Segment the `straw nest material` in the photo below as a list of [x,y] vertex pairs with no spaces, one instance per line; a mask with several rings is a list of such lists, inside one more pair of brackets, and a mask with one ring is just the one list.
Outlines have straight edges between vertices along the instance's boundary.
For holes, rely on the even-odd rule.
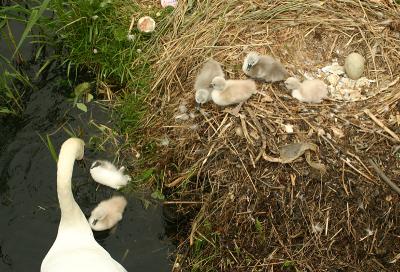
[[[400,7],[391,0],[360,1],[352,0],[322,1],[232,1],[181,1],[170,21],[171,32],[162,39],[162,49],[154,66],[156,79],[148,102],[154,106],[152,120],[159,124],[152,136],[159,138],[159,166],[164,172],[164,192],[170,193],[169,205],[175,204],[180,214],[190,218],[182,234],[174,266],[176,271],[306,271],[400,271],[400,210],[399,195],[378,176],[384,174],[395,183],[398,178],[400,132],[399,93],[400,57]],[[208,102],[200,113],[195,113],[193,84],[199,67],[210,56],[223,64],[227,78],[246,78],[240,68],[247,51],[255,51],[277,57],[292,74],[300,78],[322,76],[319,70],[335,61],[342,65],[346,56],[352,52],[358,52],[366,58],[365,78],[371,79],[370,94],[355,102],[333,99],[314,105],[297,102],[280,84],[258,84],[261,93],[253,96],[236,116],[229,108],[223,109]],[[293,143],[308,143],[315,148],[288,163],[281,163],[280,147]],[[372,168],[370,158],[377,163],[379,174]]]

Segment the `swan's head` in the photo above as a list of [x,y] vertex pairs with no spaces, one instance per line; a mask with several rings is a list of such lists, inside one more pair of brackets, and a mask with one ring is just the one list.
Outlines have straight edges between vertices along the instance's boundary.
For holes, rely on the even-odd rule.
[[293,77],[290,77],[286,79],[284,83],[286,88],[290,90],[300,89],[301,84],[299,80],[297,78]]
[[198,89],[195,94],[196,108],[197,109],[199,109],[201,105],[207,102],[208,102],[210,93],[210,91],[206,89]]
[[246,57],[244,61],[243,67],[242,67],[244,72],[249,72],[252,68],[253,66],[257,64],[260,59],[260,55],[256,52],[249,52]]
[[226,81],[225,78],[218,76],[219,77],[215,77],[212,81],[210,85],[210,87],[214,90],[222,90],[224,89],[226,85]]
[[[74,155],[76,160],[82,160],[84,155],[84,145],[85,145],[83,140],[78,138],[69,138],[62,144],[60,154],[65,152],[66,151],[71,152],[73,152]],[[61,150],[65,150],[65,151],[63,151]]]

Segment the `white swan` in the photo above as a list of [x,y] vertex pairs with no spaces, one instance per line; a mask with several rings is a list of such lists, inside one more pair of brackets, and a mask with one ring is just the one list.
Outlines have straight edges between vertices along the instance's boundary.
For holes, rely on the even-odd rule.
[[107,161],[103,160],[97,160],[92,163],[90,170],[90,173],[93,179],[97,182],[115,189],[119,189],[127,184],[131,179],[128,175],[124,175],[125,167],[118,169],[111,163]]
[[96,208],[92,210],[90,218],[88,220],[90,225],[93,230],[100,231],[110,229],[116,225],[122,218],[123,213],[127,203],[126,199],[122,196],[114,196],[109,199],[100,202]]
[[110,254],[96,242],[89,224],[83,213],[73,197],[71,183],[74,161],[82,159],[84,152],[84,143],[81,139],[75,138],[69,138],[61,147],[57,167],[57,192],[61,213],[61,218],[56,239],[49,251],[42,262],[40,272],[127,272],[124,268],[110,256]]

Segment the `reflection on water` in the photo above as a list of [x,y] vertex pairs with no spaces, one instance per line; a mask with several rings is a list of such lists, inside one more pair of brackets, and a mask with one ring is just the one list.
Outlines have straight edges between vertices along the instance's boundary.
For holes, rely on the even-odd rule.
[[[74,130],[82,130],[85,140],[98,131],[87,123],[92,119],[102,123],[109,119],[108,113],[94,103],[89,104],[89,112],[83,113],[76,109],[71,110],[71,103],[67,101],[54,78],[46,87],[34,92],[27,104],[22,120],[16,122],[12,119],[0,120],[1,129],[0,154],[0,272],[17,271],[39,271],[41,262],[55,238],[60,216],[56,191],[56,165],[47,148],[38,135],[50,134],[53,143],[58,153],[61,143],[69,137],[63,129],[57,130],[62,124],[68,123]],[[175,248],[165,234],[165,223],[160,205],[151,206],[146,210],[138,199],[128,198],[128,203],[123,219],[113,233],[107,232],[96,233],[96,237],[112,256],[129,271],[171,271],[170,255]],[[86,148],[84,163],[75,164],[73,180],[75,198],[86,216],[102,200],[111,196],[115,191],[93,183],[89,175],[89,167],[94,158],[112,159],[112,154],[101,154],[91,148]]]

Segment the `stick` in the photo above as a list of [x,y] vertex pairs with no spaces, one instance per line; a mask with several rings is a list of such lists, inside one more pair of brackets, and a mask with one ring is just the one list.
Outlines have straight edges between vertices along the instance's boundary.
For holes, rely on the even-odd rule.
[[400,142],[400,138],[391,130],[387,127],[374,115],[368,110],[370,109],[365,109],[364,112],[365,113],[376,123],[382,128],[398,142]]
[[255,161],[256,164],[262,156],[265,151],[267,144],[266,137],[260,124],[252,110],[248,107],[246,107],[246,109],[250,116],[253,122],[258,130],[261,137],[262,143],[259,153],[256,158]]
[[399,194],[400,194],[400,188],[388,178],[378,166],[372,159],[368,159],[369,162],[374,169],[382,180],[386,182],[391,188]]

